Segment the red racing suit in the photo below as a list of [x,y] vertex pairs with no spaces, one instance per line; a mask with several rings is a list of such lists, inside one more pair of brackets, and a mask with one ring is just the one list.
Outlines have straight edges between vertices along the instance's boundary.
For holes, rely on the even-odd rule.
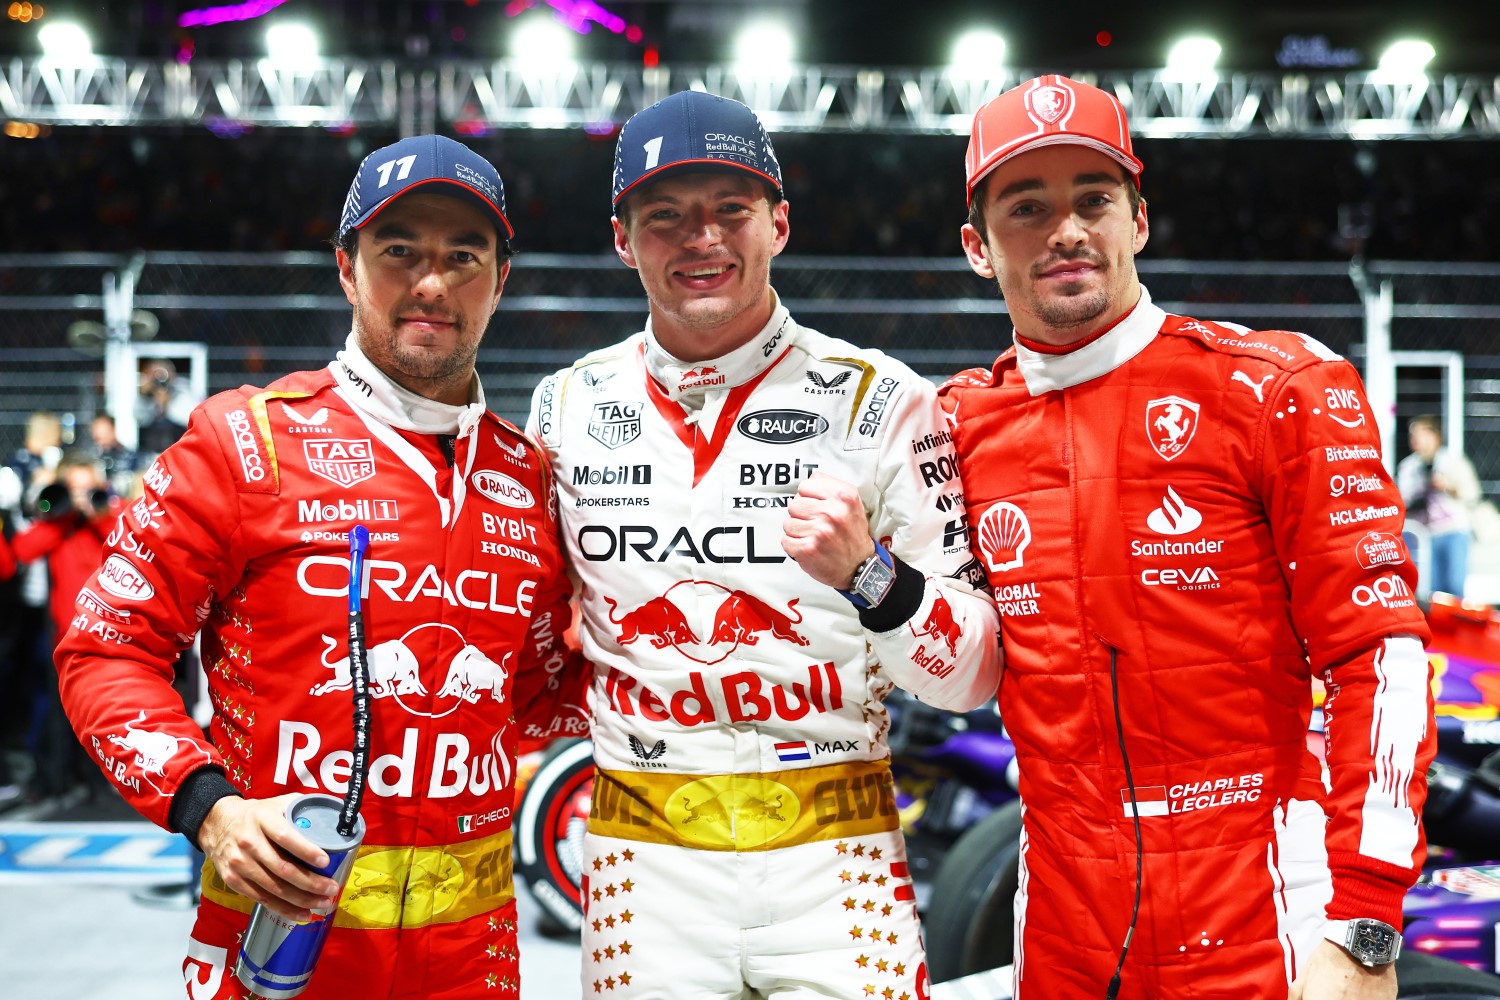
[[[510,829],[517,736],[585,732],[582,705],[586,666],[562,646],[570,591],[559,546],[550,471],[532,443],[477,402],[457,408],[421,399],[392,384],[353,346],[353,338],[331,367],[216,395],[196,410],[187,433],[146,472],[146,492],[117,519],[102,568],[78,593],[75,619],[57,654],[63,700],[79,736],[129,802],[153,822],[193,834],[211,802],[196,801],[219,768],[246,797],[265,798],[288,792],[345,792],[352,759],[352,701],[347,639],[350,527],[363,523],[372,535],[361,586],[369,660],[372,715],[369,778],[362,806],[367,832],[306,997],[472,998],[519,995]],[[244,996],[231,972],[252,904],[227,888],[209,863],[184,972],[189,1000]],[[199,629],[214,715],[208,740],[170,689],[173,662]]]
[[[1101,997],[1115,969],[1136,893],[1137,816],[1144,856],[1141,909],[1124,972],[1123,997],[1283,998],[1320,938],[1337,930],[1326,922],[1370,916],[1400,927],[1401,903],[1426,854],[1420,818],[1434,736],[1423,618],[1412,595],[1416,575],[1400,538],[1402,502],[1381,462],[1373,415],[1353,367],[1308,336],[1170,316],[1143,291],[1136,309],[1101,336],[1068,353],[1045,353],[1019,342],[990,369],[961,373],[941,391],[951,418],[976,546],[1001,610],[1008,669],[1000,692],[1001,714],[1016,745],[1025,818],[1017,915],[1016,996],[1021,999]],[[1330,790],[1306,744],[1313,675],[1326,682]]]
[[[923,953],[892,789],[883,697],[895,682],[940,707],[972,709],[992,696],[999,674],[998,622],[970,548],[951,445],[932,385],[898,362],[801,327],[778,305],[764,330],[730,355],[697,365],[677,362],[657,345],[649,329],[541,382],[528,427],[545,444],[556,470],[563,532],[573,570],[582,580],[581,642],[596,671],[590,701],[598,771],[585,851],[584,994],[654,998],[740,997],[746,987],[777,996],[924,996]],[[896,585],[880,606],[862,612],[836,591],[813,580],[780,547],[788,503],[815,468],[858,486],[875,535],[898,559]]]

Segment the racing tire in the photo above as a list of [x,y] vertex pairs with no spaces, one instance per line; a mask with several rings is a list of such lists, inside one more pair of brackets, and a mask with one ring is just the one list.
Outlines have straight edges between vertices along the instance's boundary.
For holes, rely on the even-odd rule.
[[1017,799],[998,808],[961,836],[944,857],[933,883],[924,922],[924,936],[929,971],[933,984],[1010,964],[1014,956],[1014,901],[1019,879],[1021,804]]
[[528,891],[544,912],[544,917],[562,925],[563,933],[576,935],[582,924],[581,888],[583,869],[583,842],[594,775],[592,742],[585,739],[561,740],[549,750],[527,786],[517,814],[514,831],[516,873],[525,879]]
[[1500,977],[1479,971],[1421,952],[1405,952],[1397,959],[1398,999],[1406,1000],[1500,1000]]

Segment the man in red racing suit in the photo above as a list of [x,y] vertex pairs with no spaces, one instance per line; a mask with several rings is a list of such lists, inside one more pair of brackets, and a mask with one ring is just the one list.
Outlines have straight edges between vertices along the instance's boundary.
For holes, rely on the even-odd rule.
[[[1121,998],[1392,998],[1402,900],[1425,856],[1420,816],[1433,739],[1424,620],[1412,596],[1415,573],[1401,540],[1402,503],[1381,460],[1375,418],[1353,367],[1310,336],[1172,316],[1153,304],[1133,268],[1148,231],[1123,111],[1108,93],[1050,75],[998,97],[977,113],[969,150],[970,223],[962,235],[972,267],[998,281],[1015,325],[1015,343],[989,369],[963,373],[945,387],[975,545],[1000,607],[1007,661],[1000,710],[1016,746],[1024,811],[1015,983],[1020,1000],[1104,997],[1127,943]],[[1327,684],[1329,788],[1306,744],[1313,675]]]
[[[102,567],[79,592],[72,627],[57,652],[64,702],[81,739],[129,802],[149,819],[203,843],[203,900],[183,968],[189,1000],[246,996],[231,972],[254,900],[300,920],[330,903],[335,883],[290,864],[286,853],[320,864],[319,851],[294,833],[281,815],[287,793],[346,792],[352,760],[351,679],[346,627],[349,586],[361,588],[368,650],[372,746],[362,812],[368,829],[305,998],[471,998],[519,995],[510,830],[517,737],[583,732],[583,663],[562,646],[570,592],[558,543],[554,496],[546,462],[522,434],[486,409],[472,361],[510,266],[500,178],[487,162],[452,140],[422,135],[372,153],[361,166],[340,231],[340,277],[355,309],[354,330],[330,367],[220,394],[198,408],[185,435],[147,470],[144,495],[117,518]],[[199,630],[214,715],[207,740],[170,688],[173,661]],[[351,583],[348,531],[366,525],[372,537],[361,580]]]

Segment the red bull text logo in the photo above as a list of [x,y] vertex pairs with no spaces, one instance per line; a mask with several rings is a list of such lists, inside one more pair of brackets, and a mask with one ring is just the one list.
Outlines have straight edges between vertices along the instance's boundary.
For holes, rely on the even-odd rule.
[[[452,798],[465,793],[479,795],[510,786],[513,776],[511,758],[504,745],[504,728],[489,739],[489,747],[472,747],[468,735],[454,732],[432,734],[423,729],[407,728],[404,732],[399,753],[386,753],[371,760],[367,788],[379,797],[410,798],[418,794],[432,799]],[[339,749],[321,753],[322,736],[316,726],[295,720],[280,720],[274,781],[279,785],[342,794],[347,790],[353,759],[351,750]],[[417,765],[430,759],[426,750],[419,754],[424,734],[431,740],[430,774],[419,789]]]
[[708,682],[701,671],[688,671],[686,688],[662,694],[613,667],[605,676],[605,695],[612,709],[623,716],[640,715],[649,721],[673,721],[686,728],[714,723],[764,722],[774,718],[785,721],[797,721],[810,715],[842,709],[842,686],[833,661],[807,666],[807,683],[774,684],[752,670],[740,671],[715,678],[716,698],[710,696]]

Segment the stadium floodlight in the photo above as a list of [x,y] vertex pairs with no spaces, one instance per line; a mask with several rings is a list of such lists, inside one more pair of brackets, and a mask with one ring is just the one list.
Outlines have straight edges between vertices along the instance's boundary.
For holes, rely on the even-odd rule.
[[1404,79],[1424,77],[1428,65],[1435,56],[1435,49],[1429,42],[1417,39],[1402,39],[1391,44],[1384,52],[1379,61],[1377,73],[1384,77]]
[[1171,47],[1167,58],[1166,69],[1169,75],[1190,78],[1200,78],[1214,75],[1217,61],[1222,51],[1218,42],[1205,36],[1191,36],[1180,39]]
[[93,58],[92,42],[88,33],[81,25],[74,22],[49,22],[38,29],[38,36],[46,60],[57,65],[78,65],[90,62]]
[[570,29],[552,18],[538,14],[519,20],[510,34],[509,52],[513,60],[527,69],[564,68],[573,65],[575,61],[575,35]]
[[758,21],[746,25],[735,38],[733,50],[733,61],[737,71],[758,74],[773,73],[789,69],[795,57],[795,42],[791,31],[785,24],[775,21]]
[[991,75],[1003,67],[1006,46],[1004,37],[992,30],[980,28],[967,31],[955,39],[950,58],[950,70],[956,75],[966,77],[978,77]]
[[266,44],[269,61],[275,66],[287,68],[305,67],[318,61],[320,54],[320,44],[317,34],[309,25],[299,22],[284,22],[270,26],[266,32]]

